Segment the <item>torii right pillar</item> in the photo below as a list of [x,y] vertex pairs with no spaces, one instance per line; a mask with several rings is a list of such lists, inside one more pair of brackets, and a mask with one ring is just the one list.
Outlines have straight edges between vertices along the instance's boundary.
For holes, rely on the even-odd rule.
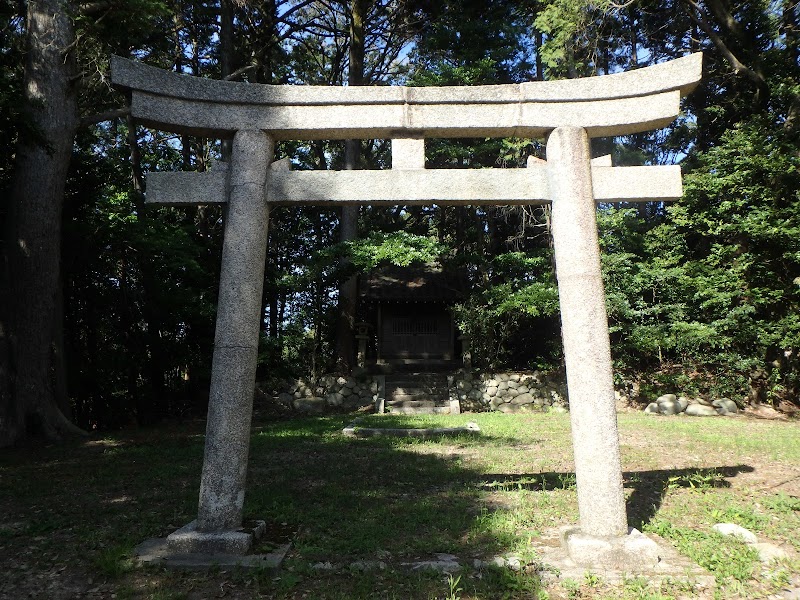
[[659,562],[658,546],[639,532],[628,528],[623,486],[609,335],[601,268],[589,140],[586,130],[579,127],[558,127],[549,135],[546,149],[549,187],[552,201],[552,228],[562,324],[562,333],[567,375],[580,523],[579,527],[564,530],[562,543],[573,561],[581,565],[614,569],[649,568]]

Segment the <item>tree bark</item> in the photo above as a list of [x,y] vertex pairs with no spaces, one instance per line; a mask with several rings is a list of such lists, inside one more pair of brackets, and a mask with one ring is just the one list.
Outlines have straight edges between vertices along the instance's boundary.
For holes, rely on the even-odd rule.
[[49,440],[59,440],[66,434],[80,432],[58,408],[64,401],[55,394],[64,391],[58,380],[63,372],[62,335],[60,301],[61,225],[65,183],[72,153],[72,146],[79,121],[75,86],[77,66],[71,47],[75,36],[67,5],[60,0],[29,0],[27,4],[27,47],[24,80],[25,112],[38,131],[36,139],[21,135],[17,148],[12,193],[6,227],[4,255],[5,295],[2,299],[2,322],[0,326],[0,344],[6,341],[4,374],[6,382],[0,386],[0,447],[13,444],[29,436],[40,435]]
[[[355,314],[357,299],[357,277],[353,276],[340,283],[336,339],[336,347],[337,369],[349,373],[354,365],[354,336]],[[352,86],[364,85],[364,57],[365,53],[364,36],[364,26],[369,0],[351,0],[351,15],[348,84]],[[351,241],[357,238],[358,206],[347,206],[341,208],[340,237],[341,242]],[[360,140],[345,140],[345,169],[357,169],[360,155]]]

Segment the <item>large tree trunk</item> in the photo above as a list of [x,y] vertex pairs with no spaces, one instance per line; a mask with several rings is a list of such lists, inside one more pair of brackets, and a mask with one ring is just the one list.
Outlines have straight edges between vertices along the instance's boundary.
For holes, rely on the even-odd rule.
[[[357,295],[357,278],[353,276],[340,283],[336,340],[336,348],[337,366],[341,371],[350,372],[354,365],[354,330]],[[364,85],[364,57],[365,53],[364,36],[364,26],[369,0],[351,0],[351,21],[348,84],[352,86]],[[358,205],[346,205],[341,208],[340,237],[341,242],[355,240],[357,236]],[[346,140],[345,145],[345,169],[357,169],[361,146],[360,140]]]
[[64,391],[59,382],[63,366],[62,343],[60,278],[62,209],[65,183],[78,121],[75,81],[77,70],[71,45],[74,41],[74,33],[67,6],[59,0],[29,0],[27,4],[27,49],[24,81],[25,111],[39,132],[36,138],[21,135],[17,149],[13,188],[7,221],[4,254],[4,276],[8,278],[3,286],[1,335],[0,343],[7,342],[4,392],[0,406],[0,446],[10,445],[29,435],[39,434],[49,440],[60,439],[66,433],[80,432],[57,407],[65,405],[55,394]]

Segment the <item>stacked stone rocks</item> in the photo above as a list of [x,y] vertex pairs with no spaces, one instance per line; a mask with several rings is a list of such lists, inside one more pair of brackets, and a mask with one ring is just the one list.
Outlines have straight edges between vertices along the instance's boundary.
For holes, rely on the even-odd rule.
[[[460,371],[448,377],[450,400],[458,400],[462,412],[500,411],[506,413],[529,412],[551,410],[565,413],[568,409],[567,390],[563,379],[552,375],[545,375],[537,371],[530,373],[508,372],[478,374],[470,372]],[[307,379],[287,380],[280,385],[277,400],[282,404],[299,412],[313,414],[341,411],[352,411],[362,408],[378,406],[381,395],[385,394],[385,379],[382,375],[357,377],[336,375],[325,375],[314,381]]]
[[562,380],[535,371],[531,373],[518,373],[514,372],[474,374],[467,372],[459,372],[454,378],[454,389],[450,392],[458,398],[462,411],[478,412],[483,411],[498,411],[506,413],[527,412],[549,410],[565,411],[568,405],[566,386]]
[[654,402],[649,404],[643,411],[648,414],[671,415],[685,414],[689,416],[721,416],[738,414],[739,409],[735,402],[726,398],[722,398],[709,401],[702,399],[690,399],[685,396],[678,397],[674,394],[666,394],[661,396]]
[[361,378],[330,375],[319,377],[316,383],[305,379],[289,380],[282,389],[286,390],[278,395],[278,401],[300,412],[319,414],[338,409],[349,411],[366,406],[374,406],[378,397],[379,385],[378,379],[373,377]]

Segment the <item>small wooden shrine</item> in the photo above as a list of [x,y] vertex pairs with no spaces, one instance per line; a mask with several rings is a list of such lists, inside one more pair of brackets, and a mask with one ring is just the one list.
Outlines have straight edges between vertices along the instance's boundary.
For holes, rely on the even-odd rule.
[[377,269],[361,278],[359,283],[360,319],[359,334],[368,336],[366,364],[417,363],[442,364],[461,358],[458,337],[451,310],[452,306],[465,298],[465,284],[462,278],[437,266],[426,265],[421,267],[399,267],[393,266]]

